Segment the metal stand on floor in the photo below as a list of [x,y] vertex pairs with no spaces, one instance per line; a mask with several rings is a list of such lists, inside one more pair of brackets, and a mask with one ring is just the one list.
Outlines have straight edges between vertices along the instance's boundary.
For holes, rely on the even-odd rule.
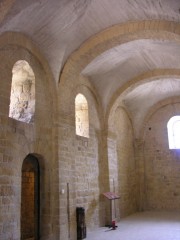
[[116,193],[110,192],[106,192],[102,194],[105,196],[109,201],[110,199],[110,212],[111,220],[109,225],[106,225],[106,227],[110,228],[112,230],[117,230],[115,229],[119,226],[116,226],[116,223],[114,218],[113,217],[113,213],[112,206],[113,206],[112,202],[114,201],[114,215],[116,219],[116,209],[115,200],[120,198]]

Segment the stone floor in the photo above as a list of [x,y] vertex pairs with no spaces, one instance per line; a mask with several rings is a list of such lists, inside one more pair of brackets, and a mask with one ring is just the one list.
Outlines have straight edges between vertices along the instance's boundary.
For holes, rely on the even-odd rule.
[[180,212],[144,212],[140,213],[136,213],[121,220],[120,222],[116,224],[119,227],[115,230],[111,230],[104,227],[100,228],[93,232],[87,232],[87,240],[180,240]]

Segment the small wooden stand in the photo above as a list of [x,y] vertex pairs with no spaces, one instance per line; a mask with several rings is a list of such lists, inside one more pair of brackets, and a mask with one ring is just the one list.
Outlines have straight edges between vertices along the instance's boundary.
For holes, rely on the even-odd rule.
[[110,212],[111,220],[111,224],[106,227],[108,227],[113,229],[114,231],[117,227],[115,224],[115,220],[113,220],[112,204],[112,201],[114,201],[114,216],[116,216],[116,213],[115,200],[120,198],[116,193],[112,192],[106,192],[102,194],[105,196],[109,201],[110,199]]

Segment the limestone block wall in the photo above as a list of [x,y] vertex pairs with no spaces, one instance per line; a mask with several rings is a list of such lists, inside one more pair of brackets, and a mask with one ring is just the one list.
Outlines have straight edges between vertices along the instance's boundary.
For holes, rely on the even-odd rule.
[[98,175],[99,177],[98,152],[98,140],[95,133],[91,133],[91,135],[88,141],[79,139],[77,139],[76,144],[76,161],[75,165],[76,171],[76,203],[78,207],[83,206],[86,210],[86,223],[88,229],[93,228],[99,225],[99,198],[100,192]]
[[143,158],[144,164],[144,185],[145,191],[144,200],[145,204],[144,208],[147,210],[152,210],[156,209],[161,210],[180,210],[180,184],[179,186],[180,178],[180,154],[179,150],[170,150],[168,144],[167,123],[172,116],[179,115],[180,109],[180,104],[179,103],[175,104],[166,105],[162,107],[155,111],[146,123],[145,127],[144,138]]
[[[114,192],[119,195],[120,195],[119,190],[119,183],[118,170],[118,166],[117,147],[117,140],[115,135],[109,133],[107,140],[108,152],[109,171],[109,180],[110,192]],[[118,222],[120,219],[120,209],[119,200],[116,200],[116,203],[112,202],[111,216],[109,218],[109,224],[111,224],[111,220],[116,219]],[[108,203],[110,206],[110,202],[109,200],[105,200],[109,202]]]
[[[57,167],[54,160],[56,155],[53,151],[53,139],[52,124],[53,116],[52,112],[53,108],[53,102],[48,84],[48,75],[43,67],[44,62],[40,62],[42,58],[38,59],[38,52],[27,38],[18,34],[8,33],[8,36],[4,35],[0,37],[0,111],[0,239],[7,240],[19,240],[21,235],[21,214],[21,187],[22,163],[26,156],[31,153],[37,156],[40,166],[41,175],[40,178],[40,198],[41,204],[40,215],[40,233],[41,239],[58,239],[59,235],[58,208],[58,197],[54,196],[58,188],[58,174],[55,170]],[[36,83],[35,82],[36,94],[35,118],[33,124],[23,123],[9,117],[9,110],[12,76],[12,71],[14,64],[19,60],[24,60],[28,62],[32,68],[35,75]],[[53,173],[50,179],[50,173]],[[51,193],[54,197],[54,200],[51,196]],[[15,44],[17,39],[18,45]]]
[[111,139],[111,144],[108,149],[109,151],[111,148],[111,153],[109,156],[110,180],[114,179],[114,187],[115,191],[119,194],[120,198],[116,207],[117,214],[119,218],[126,216],[136,211],[137,211],[137,184],[136,171],[137,171],[135,162],[134,147],[134,139],[132,125],[130,120],[126,112],[122,107],[118,107],[115,111],[114,116],[112,120],[113,130],[116,136],[113,141]]
[[[60,144],[60,148],[64,148],[63,149],[60,154],[60,158],[65,162],[60,163],[60,168],[61,188],[65,190],[65,194],[61,194],[61,205],[60,214],[64,215],[63,219],[61,223],[62,228],[65,223],[64,231],[69,224],[70,229],[66,232],[63,233],[70,234],[73,240],[76,233],[76,218],[75,213],[76,207],[84,207],[85,209],[86,221],[87,229],[90,229],[99,226],[99,197],[100,193],[99,184],[99,174],[98,157],[99,159],[98,150],[98,141],[96,136],[91,132],[89,140],[82,137],[75,136],[73,127],[67,126],[68,129],[72,129],[72,133],[67,135],[71,138],[68,138],[61,143]],[[65,211],[69,208],[69,212]]]
[[[94,229],[105,224],[105,210],[104,199],[102,196],[103,190],[104,192],[103,186],[105,182],[105,176],[104,178],[104,182],[102,182],[103,167],[102,166],[103,159],[102,154],[102,132],[100,128],[100,124],[99,115],[97,109],[97,104],[92,94],[86,86],[76,87],[68,102],[68,107],[69,113],[65,115],[61,111],[59,125],[59,153],[60,199],[60,233],[61,239],[68,239],[76,240],[76,207],[83,207],[85,210],[85,214],[87,233],[93,229]],[[78,93],[84,94],[88,104],[89,128],[89,138],[76,135],[75,120],[75,98]],[[65,193],[61,193],[63,189]],[[104,171],[104,177],[106,174]]]

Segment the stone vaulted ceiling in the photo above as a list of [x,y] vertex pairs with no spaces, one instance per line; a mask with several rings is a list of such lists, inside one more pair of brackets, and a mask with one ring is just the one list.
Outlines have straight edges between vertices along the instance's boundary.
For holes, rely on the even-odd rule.
[[[82,45],[97,35],[111,27],[117,25],[121,25],[133,22],[142,22],[146,20],[166,21],[180,24],[180,0],[15,0],[2,0],[0,6],[0,32],[12,31],[23,33],[33,40],[48,61],[54,76],[56,83],[58,83],[61,71],[64,65],[73,52],[78,50]],[[178,75],[172,72],[180,68],[180,42],[177,36],[166,39],[166,31],[160,37],[151,37],[150,33],[137,39],[127,41],[105,48],[87,63],[80,73],[92,82],[100,97],[105,111],[113,96],[122,87],[133,79],[146,73],[160,70],[169,70],[171,73],[157,75],[153,77],[142,78],[142,81],[137,84],[129,84],[121,99],[122,103],[127,109],[134,122],[138,126],[150,108],[155,104],[164,99],[170,98],[174,96],[178,97],[180,92],[180,80]],[[99,44],[103,44],[102,38]]]

